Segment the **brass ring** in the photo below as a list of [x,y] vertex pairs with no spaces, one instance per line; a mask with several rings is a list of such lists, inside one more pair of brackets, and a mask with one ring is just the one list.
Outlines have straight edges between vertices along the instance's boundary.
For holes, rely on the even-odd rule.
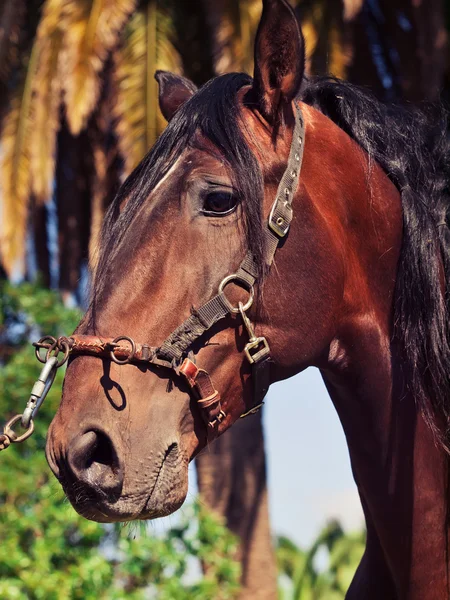
[[[48,362],[49,360],[52,356],[57,357],[60,351],[58,345],[57,341],[55,341],[55,343],[49,346],[46,353],[45,362]],[[54,352],[53,356],[52,352]]]
[[[35,355],[38,361],[45,365],[48,359],[48,355],[50,350],[56,348],[57,344],[57,340],[52,336],[45,336],[40,338],[38,342],[32,343],[35,347]],[[47,350],[45,357],[40,356],[40,351],[42,348]],[[44,343],[48,340],[51,342],[48,344]]]
[[[62,349],[60,350],[64,352],[63,358],[59,359],[55,366],[59,368],[67,362],[70,352],[71,348],[68,340],[61,337],[58,341],[58,349]],[[57,356],[56,353],[55,356]]]
[[[225,286],[232,281],[236,281],[240,283],[249,293],[249,298],[243,306],[244,312],[248,310],[252,306],[254,298],[254,290],[253,285],[251,285],[235,273],[224,278],[219,285],[219,292],[223,294]],[[239,307],[233,307],[230,305],[231,312],[238,314],[240,311]],[[227,298],[228,304],[229,302]]]
[[18,414],[8,421],[4,428],[4,434],[8,436],[12,443],[18,443],[22,442],[32,435],[34,428],[34,421],[31,419],[28,427],[22,435],[18,436],[14,430],[13,431],[13,426],[22,418],[23,414]]
[[[111,344],[113,347],[110,352],[111,360],[117,364],[122,365],[129,363],[133,359],[136,352],[136,345],[133,339],[127,336],[119,336],[114,339]],[[122,360],[118,359],[114,353],[114,349],[120,340],[124,340],[128,341],[131,347],[131,354],[126,358]]]

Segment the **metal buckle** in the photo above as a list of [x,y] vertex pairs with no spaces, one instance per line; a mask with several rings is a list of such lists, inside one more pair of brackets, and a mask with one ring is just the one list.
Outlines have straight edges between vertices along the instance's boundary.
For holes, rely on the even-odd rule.
[[288,232],[293,215],[292,205],[287,201],[279,197],[277,197],[270,212],[268,223],[269,227],[275,234],[281,238],[285,237]]
[[[244,351],[248,360],[250,364],[257,363],[264,358],[270,354],[270,349],[267,341],[265,337],[259,337],[250,340],[245,346]],[[262,344],[262,348],[253,353],[252,352],[254,349],[260,347]]]

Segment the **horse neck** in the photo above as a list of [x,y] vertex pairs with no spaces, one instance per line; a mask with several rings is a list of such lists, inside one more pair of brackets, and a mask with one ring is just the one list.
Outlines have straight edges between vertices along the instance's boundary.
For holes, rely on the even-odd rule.
[[[283,333],[297,336],[289,341],[289,348],[302,347],[302,356],[314,350],[304,347],[311,331],[322,331],[323,340],[331,331],[325,354],[311,362],[319,366],[345,431],[353,470],[366,518],[368,534],[367,549],[349,593],[349,598],[428,600],[447,598],[449,592],[447,533],[448,462],[445,453],[439,448],[409,392],[402,375],[403,353],[392,340],[392,316],[397,268],[401,245],[403,221],[400,194],[379,167],[368,165],[365,155],[346,134],[322,115],[305,106],[307,148],[301,178],[306,191],[299,201],[304,231],[294,220],[293,234],[300,245],[307,240],[298,252],[305,259],[299,262],[294,253],[290,259],[290,271],[296,278],[299,287],[283,308],[286,312],[292,304],[297,310],[287,314],[293,326]],[[300,270],[306,260],[313,251],[314,275],[327,286],[308,303],[308,274]],[[315,229],[318,222],[309,216],[308,208],[321,213],[320,232]],[[308,317],[308,327],[304,329],[305,310]],[[328,248],[333,248],[325,259],[321,258]],[[300,358],[296,370],[304,367]]]
[[[352,467],[366,517],[368,532],[367,551],[348,598],[371,597],[364,586],[367,578],[382,586],[381,590],[372,585],[373,598],[443,599],[448,597],[448,571],[447,524],[448,464],[446,455],[437,445],[403,380],[401,365],[401,353],[395,344],[390,344],[390,331],[384,331],[379,323],[367,321],[355,324],[343,343],[334,342],[340,347],[331,348],[329,365],[322,371],[325,381],[344,428],[349,448]],[[341,367],[345,355],[345,368]]]

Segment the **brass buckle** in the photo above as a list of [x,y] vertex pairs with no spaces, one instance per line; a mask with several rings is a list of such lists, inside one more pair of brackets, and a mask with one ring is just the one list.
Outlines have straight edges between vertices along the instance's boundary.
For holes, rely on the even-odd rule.
[[[267,341],[265,337],[259,337],[252,340],[252,339],[245,345],[244,351],[248,360],[250,364],[257,363],[264,358],[270,354],[270,349]],[[258,351],[252,352],[255,349],[259,348],[262,344],[262,346]]]

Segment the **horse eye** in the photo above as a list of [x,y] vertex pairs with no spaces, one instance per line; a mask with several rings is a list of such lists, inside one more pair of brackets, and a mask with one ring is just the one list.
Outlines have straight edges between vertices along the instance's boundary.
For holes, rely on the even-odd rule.
[[225,191],[220,191],[216,192],[212,192],[208,193],[204,200],[202,212],[207,215],[218,216],[223,216],[232,213],[237,205],[238,200],[236,195],[231,192]]

